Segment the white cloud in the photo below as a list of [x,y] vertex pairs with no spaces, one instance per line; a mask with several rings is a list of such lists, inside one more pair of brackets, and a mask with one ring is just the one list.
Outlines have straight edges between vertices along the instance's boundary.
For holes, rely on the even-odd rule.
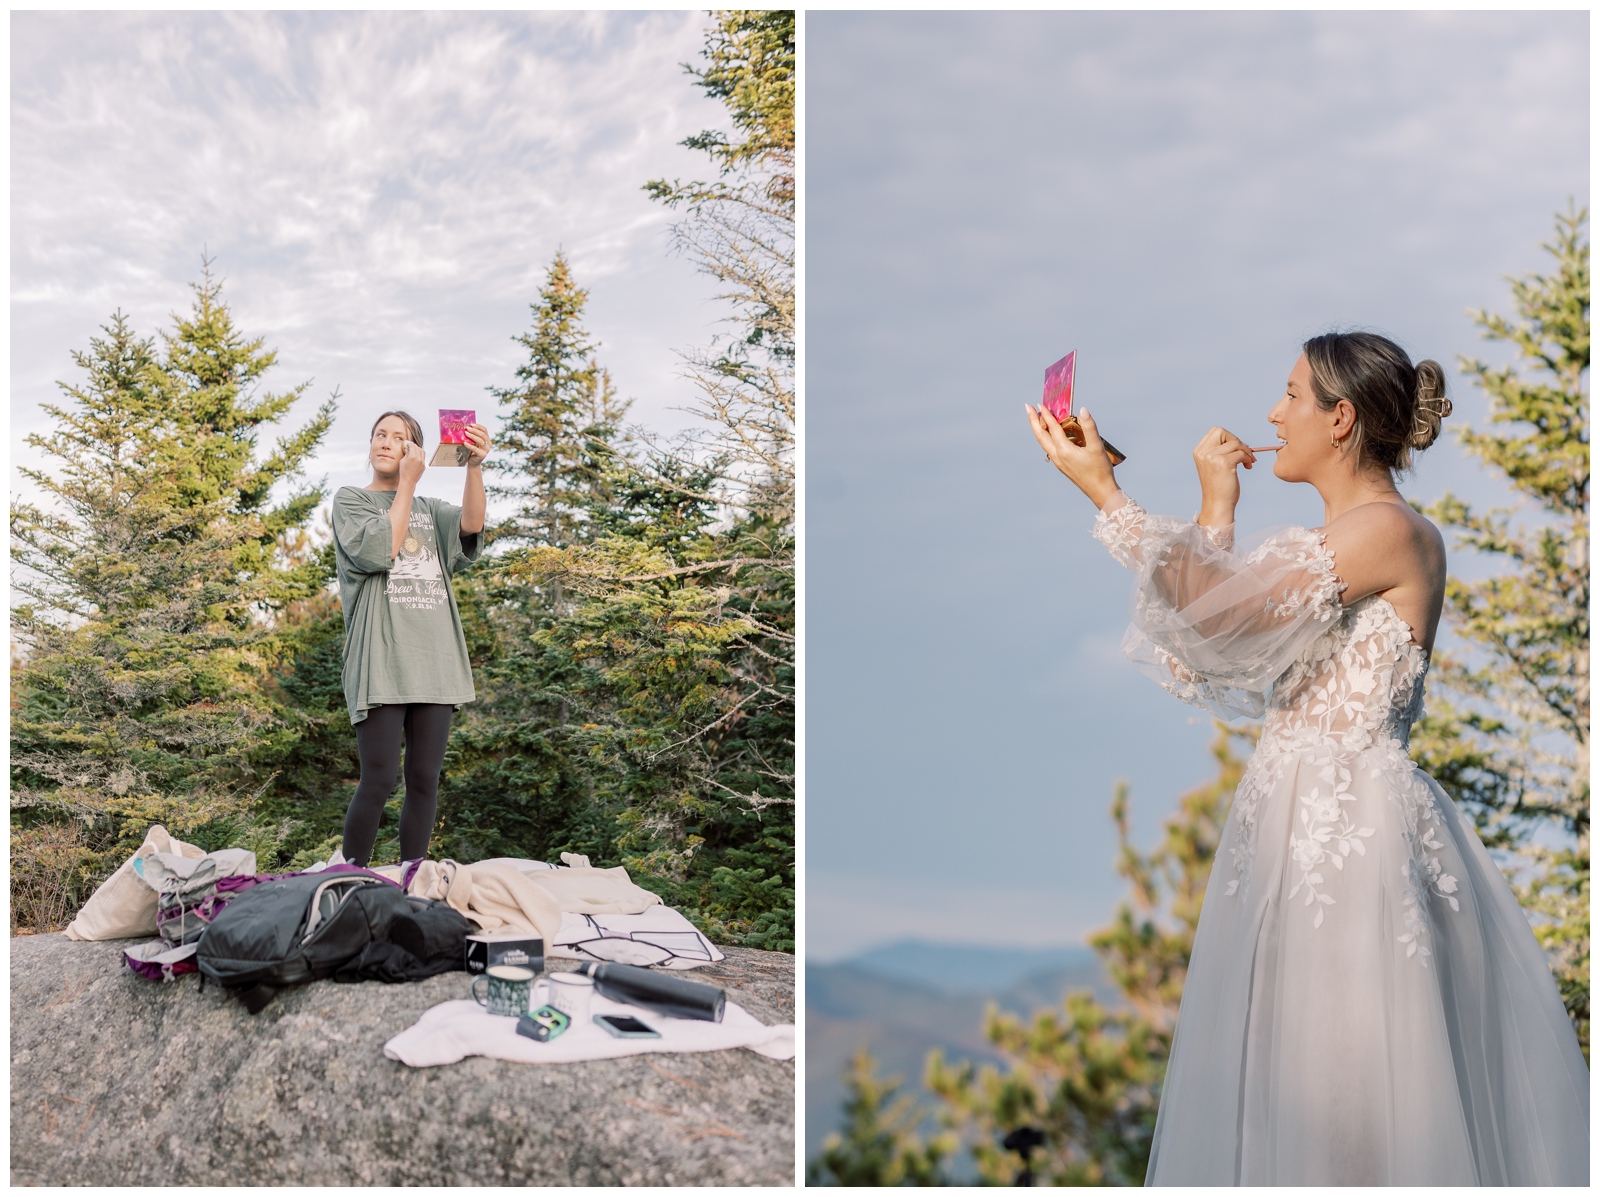
[[[43,427],[37,403],[56,399],[55,380],[74,377],[70,357],[118,307],[147,335],[187,307],[202,248],[215,255],[237,323],[280,353],[268,383],[278,389],[315,377],[300,417],[337,385],[343,413],[312,472],[329,471],[334,486],[362,480],[368,412],[408,405],[429,425],[432,407],[491,408],[485,385],[507,385],[525,352],[515,344],[553,253],[563,247],[591,298],[586,322],[622,393],[638,398],[633,417],[659,427],[683,423],[671,409],[691,399],[674,351],[707,341],[719,316],[707,283],[667,249],[671,216],[640,190],[648,178],[704,173],[703,158],[676,145],[685,135],[723,123],[723,112],[681,69],[700,53],[705,17],[700,12],[604,13],[25,13],[12,21],[12,428],[14,461],[28,457],[20,438]],[[423,490],[448,495],[460,476],[425,478]]]

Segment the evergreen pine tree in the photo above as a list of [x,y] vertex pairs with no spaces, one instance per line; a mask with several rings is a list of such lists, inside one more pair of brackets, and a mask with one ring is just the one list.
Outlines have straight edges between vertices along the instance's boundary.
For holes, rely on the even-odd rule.
[[[251,760],[256,775],[264,778],[264,789],[256,804],[257,826],[241,829],[246,836],[254,834],[259,867],[267,871],[289,871],[323,861],[341,844],[345,813],[359,778],[359,754],[343,691],[343,615],[337,594],[325,588],[310,597],[287,602],[274,620],[277,667],[266,681],[266,694],[282,717],[263,737]],[[334,571],[331,525],[327,514],[317,536],[301,529],[280,539],[280,554],[288,568],[312,566],[331,577]]]
[[924,1142],[915,1130],[924,1115],[912,1096],[900,1093],[900,1078],[878,1079],[876,1062],[865,1049],[854,1056],[847,1078],[846,1121],[845,1131],[828,1135],[821,1154],[807,1166],[807,1185],[870,1186],[938,1186],[946,1183],[942,1165],[948,1139]]
[[605,784],[597,784],[590,729],[607,716],[581,697],[583,664],[545,633],[571,613],[559,577],[532,577],[522,566],[530,552],[587,543],[611,517],[613,490],[627,443],[621,425],[629,404],[619,399],[582,322],[588,292],[578,286],[564,253],[555,254],[533,310],[533,327],[515,339],[529,351],[513,386],[492,389],[505,415],[488,468],[501,479],[490,493],[516,500],[517,510],[490,531],[499,552],[455,581],[479,698],[462,712],[444,768],[436,842],[439,852],[466,860],[509,855],[555,859],[566,850],[609,864],[616,863],[615,814]]
[[518,500],[517,512],[495,528],[495,538],[510,543],[560,547],[587,539],[590,510],[605,503],[608,463],[617,450],[622,420],[630,404],[618,399],[608,372],[599,366],[581,319],[589,292],[575,285],[567,258],[558,251],[533,309],[535,326],[515,339],[528,350],[528,360],[517,368],[517,385],[490,389],[505,413],[495,452],[486,466],[509,480],[490,489],[494,495]]
[[[279,539],[306,525],[326,495],[322,486],[300,481],[303,468],[331,427],[338,392],[329,398],[305,425],[278,440],[258,462],[259,430],[281,420],[310,387],[309,381],[279,393],[260,390],[257,383],[277,362],[277,352],[264,349],[265,338],[248,339],[236,327],[207,258],[189,316],[174,315],[174,331],[161,334],[164,352],[153,373],[153,382],[173,428],[184,424],[193,440],[176,448],[180,472],[176,480],[180,497],[197,507],[220,500],[232,516],[259,518],[259,531],[237,552],[238,567],[260,579],[263,601],[272,612],[288,601],[313,595],[328,581],[321,560],[313,556],[288,569],[278,552]],[[299,480],[300,486],[274,501],[274,493],[283,483]]]
[[[1589,1011],[1589,445],[1586,379],[1590,361],[1587,210],[1556,215],[1556,237],[1544,247],[1554,259],[1554,272],[1510,281],[1519,319],[1474,312],[1485,338],[1514,345],[1520,362],[1503,368],[1463,357],[1463,368],[1490,396],[1489,430],[1466,428],[1457,433],[1465,447],[1509,483],[1532,518],[1518,521],[1514,510],[1479,512],[1449,493],[1426,513],[1455,536],[1454,544],[1505,563],[1507,571],[1475,582],[1450,577],[1446,592],[1446,619],[1467,648],[1467,656],[1439,654],[1430,675],[1430,716],[1416,729],[1412,755],[1473,815],[1486,844],[1514,850],[1527,870],[1516,888],[1550,957],[1563,997],[1587,1054]],[[1540,830],[1554,830],[1567,841],[1559,846]]]
[[332,399],[299,431],[279,442],[262,462],[255,455],[257,429],[280,418],[305,388],[278,395],[256,393],[256,384],[275,357],[238,333],[208,265],[192,311],[164,341],[165,353],[135,334],[120,312],[74,361],[88,376],[82,385],[61,384],[72,404],[45,406],[56,428],[27,442],[59,468],[23,470],[49,504],[16,503],[10,516],[17,591],[24,601],[12,613],[20,657],[13,671],[12,826],[76,825],[84,836],[86,881],[125,853],[155,820],[203,839],[207,828],[237,830],[262,784],[251,757],[279,717],[260,683],[280,651],[271,620],[285,603],[315,592],[321,581],[317,567],[284,567],[278,546],[321,502],[320,487],[303,488],[273,506],[274,488],[293,479],[332,421]]

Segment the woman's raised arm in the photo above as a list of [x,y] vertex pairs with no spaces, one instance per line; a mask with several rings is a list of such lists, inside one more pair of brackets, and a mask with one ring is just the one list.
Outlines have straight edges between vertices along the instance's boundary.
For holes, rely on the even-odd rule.
[[1163,686],[1186,700],[1226,717],[1261,715],[1270,685],[1340,613],[1342,583],[1332,553],[1319,534],[1296,528],[1281,530],[1247,555],[1233,552],[1232,528],[1205,528],[1192,521],[1152,515],[1120,491],[1104,506],[1094,532],[1120,562],[1137,572],[1132,624],[1122,646],[1126,655]]

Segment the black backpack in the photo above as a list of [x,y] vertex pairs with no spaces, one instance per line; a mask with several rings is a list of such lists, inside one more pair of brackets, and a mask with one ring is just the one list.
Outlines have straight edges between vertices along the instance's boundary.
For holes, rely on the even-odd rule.
[[331,976],[373,942],[387,942],[395,920],[414,911],[401,887],[370,873],[340,872],[295,875],[257,885],[234,898],[206,929],[199,942],[197,961],[201,975],[239,994],[253,1015],[266,1006],[281,988]]
[[371,980],[392,983],[419,981],[445,972],[465,970],[467,936],[477,928],[444,901],[426,899],[408,895],[409,913],[400,915],[391,923],[387,942],[376,939],[333,974],[336,982],[357,982]]

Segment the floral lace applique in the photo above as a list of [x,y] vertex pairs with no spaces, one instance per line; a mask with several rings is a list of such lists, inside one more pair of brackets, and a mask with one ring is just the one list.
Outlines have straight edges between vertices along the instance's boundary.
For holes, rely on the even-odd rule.
[[1228,884],[1225,896],[1234,896],[1242,888],[1248,890],[1257,841],[1257,814],[1262,796],[1272,789],[1295,759],[1292,755],[1282,754],[1267,756],[1258,751],[1251,759],[1236,790],[1232,814],[1239,827],[1230,854],[1237,877]]
[[1266,609],[1278,619],[1288,620],[1307,610],[1320,622],[1332,622],[1338,618],[1341,610],[1340,596],[1347,585],[1335,574],[1333,557],[1321,533],[1293,527],[1277,534],[1250,553],[1245,559],[1247,565],[1256,564],[1271,556],[1289,565],[1303,568],[1312,576],[1309,584],[1288,594],[1280,601],[1266,599]]
[[1322,927],[1326,907],[1337,903],[1329,881],[1353,857],[1364,857],[1375,828],[1359,826],[1341,804],[1355,800],[1350,785],[1358,768],[1383,783],[1390,801],[1399,804],[1407,847],[1402,944],[1425,967],[1431,954],[1428,903],[1435,896],[1459,912],[1458,880],[1446,872],[1439,854],[1445,845],[1438,801],[1407,755],[1406,743],[1412,722],[1420,715],[1427,656],[1412,642],[1409,628],[1385,599],[1371,598],[1348,607],[1338,627],[1311,645],[1275,688],[1262,738],[1235,794],[1236,841],[1230,856],[1237,876],[1227,887],[1227,896],[1247,890],[1256,849],[1259,804],[1291,768],[1315,772],[1316,786],[1298,797],[1297,825],[1290,833],[1291,862],[1299,875],[1288,897],[1305,896],[1305,907],[1316,906],[1312,928]]
[[1233,550],[1235,542],[1235,525],[1231,523],[1225,526],[1217,527],[1198,525],[1198,515],[1195,521],[1211,546],[1218,551],[1229,552]]
[[[1279,530],[1247,557],[1234,554],[1234,525],[1215,528],[1148,513],[1122,492],[1098,514],[1093,532],[1118,561],[1140,575],[1134,594],[1134,619],[1122,646],[1125,655],[1171,694],[1224,718],[1260,718],[1275,677],[1291,665],[1302,643],[1339,618],[1342,584],[1333,572],[1332,558],[1319,535],[1297,528]],[[1230,661],[1218,660],[1217,649],[1226,643],[1234,654]]]
[[1129,569],[1139,569],[1137,552],[1143,539],[1145,521],[1151,517],[1140,505],[1124,492],[1124,502],[1114,510],[1109,512],[1103,508],[1097,514],[1092,535],[1104,545],[1118,563]]
[[1459,888],[1457,879],[1446,872],[1437,853],[1446,846],[1440,837],[1442,826],[1436,797],[1417,775],[1409,758],[1403,758],[1409,774],[1397,793],[1391,788],[1391,795],[1399,800],[1405,813],[1407,838],[1410,850],[1400,871],[1407,884],[1404,900],[1404,933],[1396,938],[1407,945],[1406,957],[1416,957],[1425,968],[1430,953],[1431,931],[1426,907],[1430,895],[1443,899],[1455,913],[1460,911],[1460,903],[1455,894]]
[[1411,643],[1410,630],[1385,599],[1371,597],[1347,608],[1343,620],[1330,634],[1319,639],[1285,672],[1274,688],[1261,743],[1270,750],[1334,742],[1353,750],[1391,739],[1405,745],[1411,724],[1420,713],[1421,683],[1427,660],[1420,647]]
[[1406,841],[1405,952],[1425,965],[1430,952],[1429,902],[1437,897],[1459,911],[1457,880],[1444,871],[1439,853],[1445,846],[1437,800],[1406,755],[1410,727],[1420,717],[1427,657],[1391,604],[1377,595],[1342,605],[1343,584],[1321,533],[1299,528],[1280,530],[1243,558],[1233,552],[1233,528],[1201,528],[1196,522],[1151,515],[1124,493],[1114,510],[1100,512],[1093,533],[1123,565],[1138,572],[1133,624],[1123,642],[1124,653],[1172,694],[1225,717],[1266,715],[1260,741],[1234,796],[1231,897],[1248,891],[1257,853],[1261,804],[1294,770],[1310,790],[1297,795],[1288,840],[1289,897],[1315,908],[1311,928],[1322,928],[1348,863],[1358,870],[1378,829],[1357,822],[1352,781],[1363,770],[1372,769],[1390,800],[1401,807],[1400,830]]
[[1175,656],[1152,641],[1135,626],[1129,628],[1122,643],[1122,651],[1129,660],[1155,666],[1148,671],[1165,690],[1187,703],[1229,717],[1259,718],[1264,710],[1264,701],[1262,697],[1190,669]]
[[1324,759],[1308,762],[1302,753],[1302,763],[1314,763],[1319,784],[1298,799],[1303,808],[1299,813],[1300,833],[1291,832],[1290,845],[1293,861],[1300,871],[1300,878],[1287,896],[1292,899],[1304,888],[1306,906],[1317,905],[1313,928],[1321,927],[1324,919],[1323,906],[1334,904],[1334,896],[1318,888],[1326,884],[1325,875],[1319,870],[1329,864],[1342,872],[1345,860],[1353,851],[1359,856],[1366,855],[1363,840],[1376,834],[1373,827],[1357,828],[1339,803],[1355,801],[1349,792],[1352,775],[1349,762],[1329,749]]

